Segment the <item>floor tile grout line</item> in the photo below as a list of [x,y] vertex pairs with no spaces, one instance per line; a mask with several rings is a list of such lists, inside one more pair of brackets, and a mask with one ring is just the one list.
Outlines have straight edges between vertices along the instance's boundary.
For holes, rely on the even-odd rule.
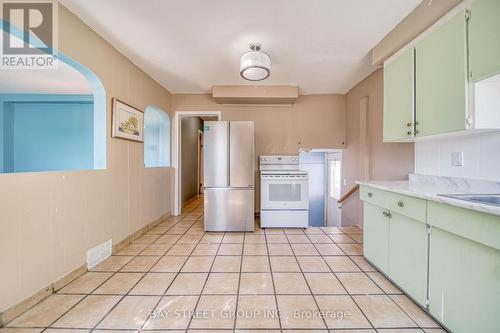
[[[332,274],[334,274],[334,275],[342,286],[346,291],[347,292],[349,297],[356,306],[360,311],[368,322],[370,324],[371,328],[375,329],[374,325],[373,324],[361,308],[355,300],[354,298],[349,291],[338,277],[336,273],[333,270],[327,263],[324,259],[324,258],[323,254],[319,251],[319,256],[323,259],[329,268]],[[345,253],[340,247],[339,248],[340,250]],[[344,255],[348,257],[348,255],[346,254]],[[335,242],[333,243],[338,246]]]
[[234,330],[235,332],[238,318],[239,296],[241,294],[239,293],[241,282],[241,278],[243,262],[243,258],[244,248],[246,233],[243,233],[243,245],[241,251],[240,263],[238,281],[235,310],[235,316],[233,326],[233,332]]
[[[389,293],[380,285],[366,272],[355,262],[348,256],[348,257],[368,278],[371,281],[378,287],[383,291],[384,295],[388,297],[391,301],[393,303],[406,315],[411,319],[418,328],[421,328],[421,326],[398,304],[389,296],[400,295],[402,294]],[[400,290],[400,288],[396,285],[392,283],[393,282],[389,280],[388,279],[389,283],[393,284],[396,288]],[[376,271],[371,273],[376,273],[381,274],[380,272],[376,270]],[[355,301],[357,305],[357,303],[353,297],[354,303]],[[383,279],[384,278],[386,277],[382,275]],[[378,295],[376,294],[370,294],[373,295]]]
[[[193,310],[194,310],[195,313],[197,309],[201,299],[203,295],[203,292],[205,288],[213,268],[217,255],[218,252],[222,243],[225,233],[224,233],[216,252],[208,273],[204,283],[201,289],[197,300]],[[194,317],[194,313],[190,316],[190,318],[186,327],[186,332],[189,330],[192,323]],[[205,232],[204,235],[207,235],[207,232]]]
[[[96,287],[89,293],[83,297],[76,303],[72,306],[67,309],[64,313],[52,322],[39,333],[45,332],[48,328],[53,328],[52,325],[53,325],[77,306],[90,296],[97,294],[93,294],[97,289],[103,285],[108,281],[114,276],[121,272],[121,269],[127,265],[137,257],[137,255],[130,255],[131,259],[124,264],[119,269],[115,271],[105,280]],[[123,294],[120,298],[114,305],[111,309],[113,309],[124,299],[127,294]],[[142,279],[147,273],[143,273],[143,275],[137,282],[129,291],[133,289]],[[111,310],[104,315],[101,321],[109,314]],[[89,332],[91,332],[94,330],[96,326],[92,327]],[[88,269],[86,273],[93,272]],[[67,284],[68,285],[76,279]],[[54,293],[55,295],[59,293]],[[65,295],[64,293],[60,295]],[[112,257],[113,255],[109,256]],[[131,243],[127,244],[128,245]]]
[[[129,291],[109,310],[98,322],[90,331],[90,333],[94,332],[97,328],[114,309],[122,302],[125,297],[130,296],[129,294],[131,290],[133,290],[142,279],[142,278],[136,283],[135,283],[133,287],[129,289]],[[150,268],[143,276],[143,277],[147,275],[151,270],[165,255],[159,257],[159,258]],[[183,218],[182,218],[178,221],[165,232],[165,234],[170,230],[175,227],[176,224],[183,220]],[[155,307],[158,305],[162,298],[163,297],[159,297],[159,300]],[[122,268],[117,271],[117,273],[121,271],[126,265],[125,264]],[[143,324],[149,319],[149,315],[145,320]],[[173,247],[177,242],[180,238],[171,246]],[[138,257],[138,255],[137,254],[134,258]],[[174,278],[171,283],[173,282],[175,278]]]
[[[346,255],[361,271],[356,273],[363,273],[365,274],[371,282],[372,281],[380,290],[382,290],[383,294],[376,294],[372,293],[363,295],[370,296],[379,296],[383,295],[388,297],[391,301],[393,303],[415,324],[418,329],[427,328],[421,326],[409,315],[407,311],[394,301],[391,296],[403,295],[407,297],[404,293],[389,293],[385,290],[365,271],[355,262],[350,258],[350,255]],[[353,238],[354,244],[362,246],[363,243],[356,242]],[[364,294],[352,294],[348,292],[351,296],[359,296]],[[388,281],[392,284],[399,289],[398,285],[393,284],[392,281]],[[376,270],[372,273],[382,274]],[[352,297],[354,302],[359,306],[356,301],[354,297]],[[343,285],[340,279],[339,278],[339,282]],[[344,273],[351,273],[351,272],[341,272]],[[351,236],[346,233],[349,237]],[[335,272],[331,271],[335,274],[336,276]],[[336,245],[337,243],[334,241]],[[352,272],[353,273],[357,272]]]
[[[175,273],[175,275],[169,285],[160,297],[157,303],[153,306],[151,312],[155,311],[161,302],[163,298],[167,296],[166,294],[168,290],[172,285],[181,272],[183,267],[187,262],[189,258],[189,255],[186,260],[179,269],[179,271]],[[140,328],[139,327],[139,332],[144,329],[150,319],[151,315],[151,313],[142,324]],[[173,297],[178,296],[176,295],[172,295]],[[197,247],[194,247],[192,251],[195,251],[193,250]]]
[[265,229],[264,232],[265,243],[270,273],[271,279],[273,286],[274,297],[277,311],[278,311],[278,318],[279,328],[282,333],[283,330],[282,314],[281,312],[276,291],[276,287],[274,279],[273,269],[271,263],[271,258],[269,250],[269,245],[267,242],[267,235]]
[[[161,300],[165,297],[168,290],[182,271],[182,270],[188,261],[192,254],[200,243],[202,238],[204,237],[206,233],[204,232],[196,244],[191,251],[189,255],[187,255],[186,259],[179,269],[179,271],[175,273],[174,277],[167,288],[165,290],[163,294],[160,298],[158,302],[156,304],[152,309],[152,311],[156,310],[156,309],[161,302]],[[146,319],[141,326],[139,330],[139,332],[146,326],[151,316],[151,313]],[[194,221],[186,231],[187,232],[197,221],[201,219],[203,215],[202,215],[195,220]],[[186,233],[185,233],[180,236],[177,241],[180,241],[182,238]],[[184,219],[184,217],[176,223],[176,224],[180,222]],[[187,328],[186,326],[186,330],[187,332]],[[166,252],[165,255],[163,256],[166,256]],[[208,279],[208,274],[207,277]],[[177,295],[172,295],[175,296]]]
[[[63,293],[56,293],[63,295],[79,295],[84,297],[71,307],[51,324],[52,325],[65,315],[89,296],[93,295],[108,296],[122,296],[113,307],[113,308],[123,300],[127,296],[150,296],[159,297],[159,302],[152,308],[155,309],[168,290],[175,279],[179,275],[189,259],[196,256],[192,255],[199,244],[211,244],[209,243],[202,243],[202,240],[207,233],[206,232],[200,233],[190,233],[188,232],[194,228],[201,229],[197,224],[203,217],[202,213],[195,219],[184,220],[184,218],[190,214],[189,212],[184,214],[184,216],[171,225],[161,234],[150,234],[156,236],[155,240],[148,244],[144,243],[130,244],[131,245],[146,245],[146,247],[138,253],[131,255],[124,254],[121,256],[128,256],[132,258],[121,266],[118,270],[106,273],[113,273],[87,294]],[[164,295],[141,295],[137,294],[131,295],[130,292],[144,279],[146,275],[152,273],[151,270],[163,257],[174,257],[176,256],[181,257],[186,257],[186,260],[177,272],[163,294]],[[92,294],[114,276],[119,273],[135,273],[133,272],[125,272],[121,270],[133,260],[139,257],[148,257],[150,256],[158,257],[158,260],[153,263],[148,271],[137,271],[137,273],[142,273],[141,278],[130,288],[128,292],[122,295],[118,294]],[[300,271],[307,284],[311,294],[315,300],[317,308],[319,308],[315,298],[317,297],[313,294],[309,283],[305,277],[305,273],[298,262],[299,256],[300,258],[309,257],[321,257],[324,261],[324,255],[318,252],[320,255],[310,255],[298,256],[293,248],[292,244],[311,244],[317,251],[316,243],[292,243],[289,238],[287,233],[283,231],[279,234],[283,234],[289,243],[279,242],[269,242],[268,237],[274,234],[263,231],[255,234],[258,235],[264,234],[266,250],[268,251],[267,256],[270,267],[276,305],[278,308],[277,298],[271,262],[270,260],[272,256],[269,252],[269,244],[289,244],[292,250],[292,253],[300,268]],[[155,244],[162,244],[155,242],[160,238],[174,228],[181,228],[185,229],[183,234],[179,234],[179,238],[173,243],[166,243],[172,246],[161,255],[140,255],[145,251]],[[170,248],[178,244],[195,244],[187,256],[183,255],[166,255]],[[417,322],[398,304],[389,296],[402,295],[399,293],[389,293],[387,292],[379,286],[383,293],[384,294],[368,294],[371,295],[384,295],[390,298],[392,302],[406,314],[420,330],[424,328],[439,328],[434,326],[430,327],[419,326]],[[368,277],[374,284],[378,286],[377,282],[368,274],[368,271],[364,271],[356,261],[352,260],[351,256],[363,257],[357,254],[348,255],[345,250],[339,247],[341,252],[345,255],[335,255],[349,258],[349,260],[353,261],[354,265],[359,268],[362,272],[341,272],[344,273],[362,273]],[[218,244],[216,253],[212,262],[210,271],[207,274],[203,288],[199,295],[196,307],[198,306],[199,301],[203,295],[218,295],[216,294],[202,294],[212,270],[213,265],[223,243],[224,237],[227,233],[225,233]],[[231,295],[237,297],[236,306],[236,310],[238,307],[241,283],[242,265],[245,254],[241,253],[239,278],[238,283],[238,290],[236,295],[228,294],[223,295]],[[185,243],[180,243],[180,240],[187,235],[201,235],[196,243],[187,242]],[[242,251],[244,251],[246,244],[260,244],[258,243],[246,243],[245,234],[244,235],[243,243],[225,243],[228,244],[242,244]],[[333,242],[333,244],[338,245],[331,237],[331,236],[322,229],[319,233],[315,233],[310,235],[318,235],[322,232],[326,234]],[[352,294],[348,292],[348,294],[358,307],[360,307],[353,297],[360,294]],[[65,328],[54,328],[50,327],[41,328],[42,332],[48,329],[67,329]],[[362,246],[362,243],[355,241],[357,243],[344,243],[347,244],[353,244]],[[237,322],[235,317],[235,320],[233,330],[236,329]],[[368,318],[361,309],[360,310],[369,322],[371,323]],[[143,328],[147,322],[148,318],[143,322],[142,326]],[[336,276],[331,267],[327,264],[331,272]],[[109,315],[108,311],[101,320],[101,321]],[[134,329],[120,329],[118,330],[129,331]],[[168,218],[158,224],[167,222]],[[188,222],[188,227],[187,224],[178,225],[184,222]],[[304,235],[310,240],[309,234]],[[260,329],[263,330],[275,330],[270,328],[268,329]],[[345,288],[345,287],[339,279],[340,284]],[[191,210],[191,212],[197,209],[196,207]],[[160,274],[165,272],[153,272]],[[240,330],[247,330],[247,328],[243,328]],[[335,294],[324,294],[327,295],[337,295]],[[281,321],[280,323],[280,328],[282,329]],[[93,327],[92,332],[97,327]],[[90,328],[80,328],[88,330]],[[184,272],[187,273],[196,273],[194,272]],[[377,273],[376,269],[373,273]],[[190,322],[193,320],[190,317]],[[120,256],[116,254],[113,256]],[[282,255],[277,255],[278,257]],[[207,272],[199,272],[203,273]],[[174,329],[166,329],[170,330]]]
[[[194,294],[130,294],[125,296],[142,297],[151,297],[174,296],[195,296],[200,294],[196,293]],[[324,296],[345,296],[349,295],[354,296],[384,296],[384,294],[362,294],[334,293],[322,293],[317,295]],[[231,296],[236,296],[238,293],[205,293],[202,295],[211,296],[220,296],[224,295]],[[278,293],[275,295],[282,296],[296,296],[307,295],[309,294],[297,293]],[[283,274],[300,274],[300,272],[280,271],[274,271],[274,273]],[[271,296],[275,293],[270,293],[248,294],[240,294],[246,296],[258,295],[267,296]],[[123,296],[126,294],[96,294],[95,296]],[[269,272],[242,272],[242,274],[269,274]],[[238,272],[210,272],[216,274],[238,274]],[[304,274],[327,274],[331,272],[304,272]],[[181,274],[204,274],[209,272],[205,272],[191,273],[192,272],[185,273],[185,272]],[[390,294],[389,296],[401,296],[404,294]],[[22,326],[10,327],[13,328],[26,328],[28,327]],[[83,295],[81,294],[67,294],[70,295]],[[163,274],[172,274],[170,273],[160,273]],[[430,327],[423,327],[426,328],[432,328]]]
[[[319,311],[321,311],[318,301],[316,297],[312,291],[311,287],[297,258],[294,251],[292,245],[291,247],[291,243],[288,243],[290,247],[301,273],[302,277],[304,280],[309,290],[310,294],[311,295],[318,310]],[[330,329],[327,322],[323,315],[321,317],[324,325],[326,329]],[[289,242],[289,240],[287,235],[285,235],[285,236]]]

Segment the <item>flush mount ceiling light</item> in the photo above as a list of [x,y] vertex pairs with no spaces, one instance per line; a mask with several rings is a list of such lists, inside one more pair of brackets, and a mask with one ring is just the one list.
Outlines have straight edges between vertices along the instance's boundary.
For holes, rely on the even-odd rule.
[[270,74],[271,64],[271,60],[268,54],[261,51],[261,44],[254,43],[250,45],[251,51],[246,53],[241,56],[240,61],[240,73],[241,77],[247,80],[252,81],[258,81],[266,79]]

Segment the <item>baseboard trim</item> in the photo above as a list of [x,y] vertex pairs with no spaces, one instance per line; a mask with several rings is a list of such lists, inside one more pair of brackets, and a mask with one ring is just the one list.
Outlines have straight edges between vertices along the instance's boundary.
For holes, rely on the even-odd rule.
[[74,280],[78,278],[88,271],[86,263],[78,268],[66,275],[59,279],[51,285],[54,293],[60,290]]
[[[0,327],[2,327],[45,299],[63,288],[71,282],[84,274],[89,270],[85,263],[56,281],[22,301],[14,305],[3,312],[0,313]],[[140,229],[134,232],[120,241],[114,244],[112,250],[112,254],[114,254],[132,242],[146,233],[171,216],[170,212],[163,215],[158,219],[152,222]]]
[[25,312],[37,304],[61,289],[75,279],[87,272],[87,268],[86,264],[84,264],[58,280],[17,304],[6,310],[0,314],[0,327],[5,325]]
[[198,195],[192,197],[183,202],[182,207],[185,208],[183,207],[187,206],[199,198],[200,198],[201,195],[198,194]]

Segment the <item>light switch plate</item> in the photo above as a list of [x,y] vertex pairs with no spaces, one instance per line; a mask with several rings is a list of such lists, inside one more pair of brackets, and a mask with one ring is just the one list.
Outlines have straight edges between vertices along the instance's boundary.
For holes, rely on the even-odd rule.
[[463,166],[463,159],[464,161],[463,154],[464,156],[463,152],[452,152],[452,165],[455,166]]

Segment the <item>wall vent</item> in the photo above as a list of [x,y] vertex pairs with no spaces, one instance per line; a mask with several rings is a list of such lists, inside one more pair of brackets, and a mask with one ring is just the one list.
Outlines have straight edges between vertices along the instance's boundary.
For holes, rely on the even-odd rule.
[[110,256],[111,256],[112,252],[112,239],[109,240],[91,249],[87,252],[87,264],[88,270],[92,268]]

